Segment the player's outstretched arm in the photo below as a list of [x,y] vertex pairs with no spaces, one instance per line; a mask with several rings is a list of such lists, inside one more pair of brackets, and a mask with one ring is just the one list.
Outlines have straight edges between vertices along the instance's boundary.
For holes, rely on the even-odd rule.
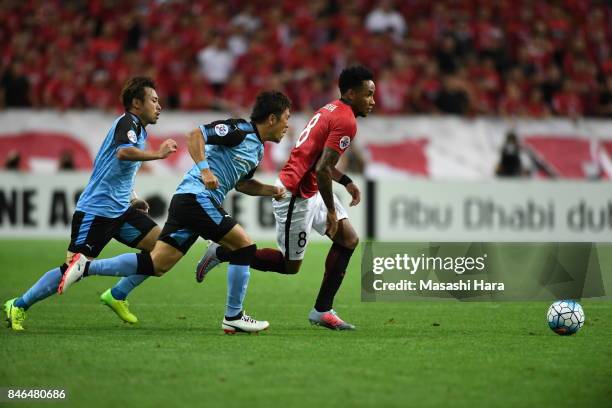
[[121,148],[117,151],[116,155],[119,160],[132,161],[147,161],[164,159],[177,150],[177,143],[172,139],[166,139],[160,146],[158,150],[154,151],[148,150],[142,150],[136,147],[129,147]]
[[347,191],[351,196],[352,200],[349,206],[355,206],[360,203],[361,199],[361,193],[357,185],[353,183],[352,179],[338,170],[334,167],[332,170],[332,179],[340,184],[344,185]]
[[248,179],[246,180],[241,180],[236,184],[235,189],[240,192],[248,195],[255,196],[270,196],[276,199],[282,199],[286,191],[284,188],[275,186],[262,183],[257,180],[253,179]]
[[207,189],[214,189],[218,188],[219,184],[217,177],[211,171],[205,156],[205,140],[201,130],[199,129],[194,129],[187,134],[187,147],[190,155],[200,170],[202,179]]
[[338,225],[333,196],[333,190],[332,186],[333,180],[332,175],[340,156],[338,152],[328,147],[325,147],[316,167],[316,175],[318,187],[323,200],[328,211],[327,218],[327,229],[326,233],[333,238],[337,231]]

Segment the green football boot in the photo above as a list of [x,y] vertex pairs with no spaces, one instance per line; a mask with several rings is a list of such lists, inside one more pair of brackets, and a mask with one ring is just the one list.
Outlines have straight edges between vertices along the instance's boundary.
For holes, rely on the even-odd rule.
[[111,289],[107,289],[100,297],[101,302],[115,312],[118,316],[122,320],[127,323],[136,324],[138,321],[137,317],[129,311],[129,304],[127,300],[117,300],[112,296]]
[[15,302],[17,298],[14,298],[5,302],[4,307],[8,327],[16,331],[24,331],[23,323],[26,318],[26,313],[25,309],[18,307],[14,306],[14,302]]

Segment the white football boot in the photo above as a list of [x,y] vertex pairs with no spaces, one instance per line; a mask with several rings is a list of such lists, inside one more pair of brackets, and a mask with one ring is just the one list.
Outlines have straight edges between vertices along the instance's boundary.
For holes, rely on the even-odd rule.
[[222,324],[222,329],[226,334],[247,333],[257,333],[264,330],[268,329],[269,325],[269,321],[259,321],[247,315],[246,313],[242,312],[242,318],[235,320],[228,320],[224,317]]

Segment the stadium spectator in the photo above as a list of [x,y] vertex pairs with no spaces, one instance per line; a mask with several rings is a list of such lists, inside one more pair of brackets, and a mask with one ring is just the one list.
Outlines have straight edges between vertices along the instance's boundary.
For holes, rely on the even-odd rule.
[[503,116],[521,116],[524,112],[524,104],[520,88],[514,83],[509,83],[506,88],[505,96],[501,100],[499,106],[499,114]]
[[530,117],[535,118],[541,118],[545,117],[550,116],[550,110],[544,101],[542,92],[539,88],[534,88],[529,95],[528,100],[525,105],[525,114]]
[[422,76],[417,81],[412,92],[413,105],[418,112],[433,112],[437,111],[436,102],[442,86],[436,62],[430,61],[425,64]]
[[445,35],[442,39],[436,54],[437,61],[439,70],[445,74],[452,74],[456,72],[460,64],[458,51],[455,39],[449,35]]
[[317,76],[308,81],[302,86],[298,87],[298,98],[296,98],[300,107],[304,110],[310,109],[311,110],[315,110],[324,105],[332,98],[337,96],[326,87],[325,78]]
[[397,72],[390,69],[385,69],[381,73],[377,89],[377,99],[378,103],[377,112],[387,114],[396,114],[405,111],[405,107],[408,93],[408,84],[400,78]]
[[572,118],[582,117],[584,106],[579,94],[576,92],[576,88],[572,80],[566,79],[563,83],[562,90],[556,93],[553,97],[552,105],[555,113],[559,115],[568,116]]
[[19,61],[13,61],[3,75],[0,81],[2,92],[2,97],[0,99],[6,107],[26,107],[31,106],[30,97],[30,85],[28,77],[25,73],[23,64]]
[[396,10],[394,8],[392,0],[381,0],[378,4],[366,17],[366,28],[373,33],[377,33],[392,32],[395,40],[399,42],[406,32],[406,23],[404,17]]
[[442,86],[435,101],[436,106],[439,111],[448,114],[463,115],[469,113],[471,108],[470,95],[471,91],[469,83],[463,79],[460,75],[445,75],[442,81]]
[[506,138],[503,145],[502,145],[499,164],[497,166],[496,171],[496,175],[500,177],[520,177],[526,175],[526,172],[522,165],[521,152],[521,147],[516,134],[512,131],[507,133]]
[[245,29],[247,33],[253,33],[259,29],[261,25],[261,21],[259,17],[256,16],[256,12],[253,4],[246,4],[242,10],[235,16],[231,20],[232,25],[236,26],[240,26]]
[[[421,0],[406,2],[384,0],[341,3],[334,0],[321,0],[302,4],[273,0],[266,12],[258,16],[256,3],[198,1],[193,3],[177,2],[127,3],[115,8],[112,2],[97,1],[80,8],[72,7],[70,2],[29,1],[4,3],[0,19],[0,57],[2,61],[0,95],[4,93],[4,105],[64,109],[87,108],[119,108],[112,97],[128,77],[140,73],[140,66],[154,67],[146,74],[155,75],[166,107],[209,109],[221,106],[216,100],[193,102],[201,86],[207,99],[209,88],[219,97],[235,72],[242,72],[248,88],[258,93],[271,83],[279,83],[296,101],[296,108],[311,110],[300,88],[320,80],[324,89],[334,88],[333,78],[345,66],[367,60],[378,76],[394,78],[408,88],[408,94],[398,113],[433,113],[441,110],[435,105],[445,75],[466,70],[470,107],[459,114],[495,114],[500,106],[512,98],[517,85],[526,104],[540,90],[543,96],[535,117],[549,110],[559,115],[606,115],[601,99],[607,76],[612,75],[612,14],[606,3],[577,0],[562,2],[479,3],[440,1],[430,4]],[[229,91],[232,106],[243,105],[242,94]],[[568,98],[561,84],[571,80],[574,96]],[[191,74],[194,65],[200,68],[200,77]]]
[[229,48],[225,37],[219,33],[214,33],[211,37],[211,43],[206,47],[200,50],[197,57],[199,62],[201,72],[212,86],[216,94],[220,94],[224,87],[227,83],[234,69],[236,61],[236,57]]
[[612,117],[612,75],[608,75],[605,80],[604,86],[599,94],[597,111],[600,115],[608,117]]
[[7,170],[18,171],[20,170],[21,160],[21,155],[19,151],[15,150],[11,150],[7,155],[5,159],[4,165],[4,169]]
[[72,171],[76,169],[73,152],[70,150],[63,150],[60,154],[60,156],[58,162],[58,170],[63,171]]
[[208,84],[203,76],[198,69],[193,69],[188,75],[188,80],[181,83],[178,90],[179,104],[180,108],[184,110],[194,110],[217,109],[218,105],[212,89]]

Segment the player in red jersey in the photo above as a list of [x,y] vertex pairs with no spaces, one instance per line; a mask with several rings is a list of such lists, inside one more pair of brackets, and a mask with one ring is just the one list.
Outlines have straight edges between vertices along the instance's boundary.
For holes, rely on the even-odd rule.
[[[276,185],[287,190],[285,198],[273,201],[279,250],[267,248],[258,250],[251,265],[252,269],[277,272],[283,274],[294,274],[299,271],[305,252],[310,233],[313,228],[322,235],[327,235],[333,242],[326,259],[323,281],[313,309],[308,316],[311,323],[338,330],[351,330],[355,327],[339,318],[332,306],[334,298],[341,284],[348,264],[359,239],[348,219],[346,211],[332,191],[332,180],[342,184],[352,196],[351,206],[357,205],[361,199],[360,190],[347,175],[343,174],[334,167],[355,136],[357,128],[356,116],[365,117],[371,112],[375,104],[374,98],[375,86],[372,73],[364,66],[354,66],[344,69],[339,77],[340,99],[329,103],[317,111],[300,134],[287,162],[281,171]],[[219,263],[228,261],[229,251],[215,243],[211,244],[196,268],[196,279],[201,282],[207,273]]]

